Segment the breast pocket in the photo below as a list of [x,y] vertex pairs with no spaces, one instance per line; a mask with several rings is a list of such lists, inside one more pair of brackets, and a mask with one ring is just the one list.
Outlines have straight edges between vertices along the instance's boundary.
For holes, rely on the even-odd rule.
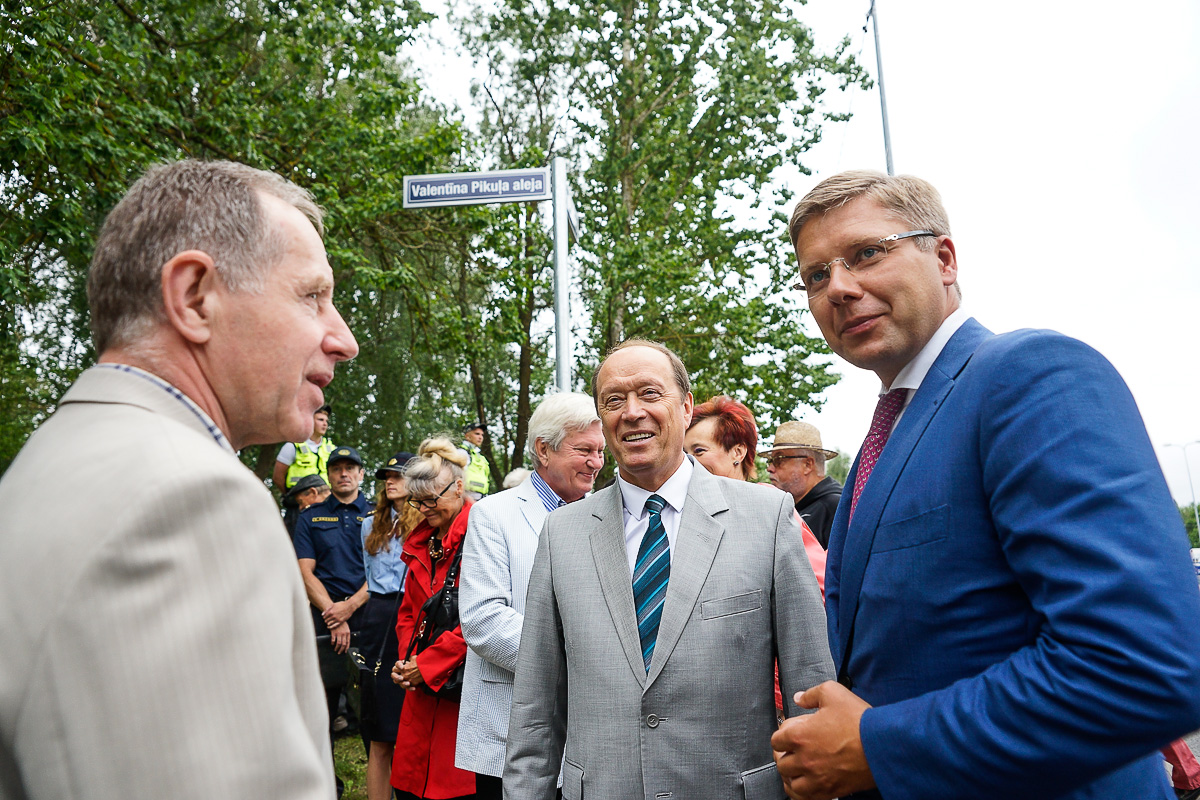
[[762,607],[763,591],[759,589],[754,591],[723,598],[703,601],[700,605],[702,619],[712,619],[744,613],[756,610]]
[[583,789],[584,771],[582,767],[568,760],[564,760],[562,770],[562,795],[565,800],[583,800]]
[[872,545],[872,552],[880,553],[911,548],[931,544],[944,540],[949,537],[950,509],[949,504],[944,504],[928,510],[905,515],[903,518],[879,524]]

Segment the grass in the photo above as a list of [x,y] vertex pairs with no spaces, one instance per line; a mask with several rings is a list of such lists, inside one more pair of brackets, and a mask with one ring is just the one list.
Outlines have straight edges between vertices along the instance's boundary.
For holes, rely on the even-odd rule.
[[342,800],[367,800],[366,775],[366,758],[361,738],[358,733],[336,737],[334,748],[334,757],[336,773],[343,780],[345,785]]

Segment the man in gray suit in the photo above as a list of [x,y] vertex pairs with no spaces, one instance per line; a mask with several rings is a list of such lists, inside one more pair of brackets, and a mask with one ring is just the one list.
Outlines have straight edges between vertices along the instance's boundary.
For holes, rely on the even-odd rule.
[[[7,800],[77,800],[81,798],[262,798],[332,800],[334,788],[326,717],[307,601],[285,529],[268,489],[238,461],[235,451],[250,444],[303,439],[338,362],[357,355],[357,343],[332,304],[333,276],[320,238],[321,214],[306,191],[273,174],[228,162],[183,162],[150,168],[109,215],[99,236],[88,280],[91,325],[100,363],[83,373],[11,465],[0,485],[6,519],[0,533],[0,683],[0,798]],[[64,491],[63,458],[81,467],[83,478]]]
[[456,744],[456,766],[476,773],[477,800],[500,800],[502,772],[515,671],[528,582],[543,524],[548,513],[584,497],[591,489],[604,461],[604,441],[598,416],[590,397],[581,393],[559,393],[546,398],[530,416],[527,451],[537,469],[519,486],[482,499],[472,508],[464,545],[460,587],[460,617],[463,635],[470,648],[467,657]]
[[541,534],[526,601],[503,782],[506,800],[550,800],[562,757],[563,798],[651,798],[683,800],[784,798],[782,783],[775,772],[769,738],[776,727],[773,679],[775,660],[788,714],[798,713],[793,694],[831,678],[821,594],[804,553],[790,497],[773,488],[711,476],[682,452],[693,405],[688,374],[677,356],[662,344],[633,339],[615,347],[593,377],[592,388],[607,444],[620,469],[615,484],[549,516]]

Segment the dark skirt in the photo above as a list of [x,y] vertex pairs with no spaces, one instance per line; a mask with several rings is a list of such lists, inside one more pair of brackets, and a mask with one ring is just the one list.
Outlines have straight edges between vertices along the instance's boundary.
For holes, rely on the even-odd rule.
[[365,713],[361,715],[369,722],[373,716],[376,724],[365,724],[362,732],[365,740],[395,743],[405,691],[391,681],[391,670],[400,657],[396,628],[399,593],[387,594],[372,593],[363,608],[364,612],[358,638],[358,646],[371,665],[379,658],[382,643],[383,653],[375,680],[375,714]]

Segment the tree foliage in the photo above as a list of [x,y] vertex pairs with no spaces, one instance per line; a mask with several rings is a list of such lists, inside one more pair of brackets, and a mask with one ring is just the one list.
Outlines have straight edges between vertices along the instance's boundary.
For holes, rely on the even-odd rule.
[[[804,336],[781,290],[788,260],[769,177],[819,138],[824,87],[862,78],[844,51],[818,55],[793,3],[697,0],[669,4],[613,0],[587,5],[555,0],[479,4],[467,41],[491,72],[479,95],[482,123],[472,132],[421,92],[395,55],[427,19],[417,0],[232,0],[224,3],[56,0],[0,5],[0,470],[93,356],[88,332],[84,277],[96,233],[107,212],[149,163],[186,157],[232,159],[277,172],[310,189],[328,212],[326,246],[337,281],[335,300],[361,343],[360,357],[341,368],[329,394],[335,408],[331,436],[376,460],[476,418],[487,422],[494,480],[522,462],[529,412],[550,387],[551,248],[542,208],[526,205],[404,211],[401,203],[404,174],[543,165],[555,154],[569,155],[586,235],[577,248],[584,313],[582,376],[610,344],[635,334],[662,339],[680,351],[692,372],[699,400],[721,390],[748,401],[767,429],[836,380],[820,362],[824,343]],[[262,476],[269,473],[276,448],[267,445],[241,454]]]
[[[863,74],[842,48],[830,55],[816,54],[809,29],[797,17],[800,5],[772,0],[689,0],[673,3],[615,0],[581,4],[560,0],[500,0],[474,35],[494,50],[506,42],[528,75],[566,73],[568,117],[573,127],[578,206],[585,223],[582,289],[590,320],[590,353],[580,364],[585,374],[607,348],[633,335],[660,339],[679,351],[692,374],[698,399],[723,391],[750,403],[765,428],[788,417],[837,378],[809,356],[828,352],[797,325],[795,308],[779,297],[788,256],[777,232],[783,227],[769,211],[783,201],[768,186],[773,172],[784,163],[794,163],[818,137],[823,116],[817,102],[829,81],[859,81]],[[732,211],[737,203],[759,212],[757,224],[738,223]]]
[[1195,505],[1179,506],[1179,511],[1190,541],[1190,547],[1195,548],[1200,548],[1200,532],[1197,528],[1195,509]]
[[[338,281],[337,302],[348,309],[352,329],[368,343],[359,362],[333,385],[335,399],[344,392],[343,436],[362,437],[369,427],[403,423],[403,413],[383,414],[363,402],[372,383],[409,380],[406,363],[392,364],[394,352],[418,354],[442,332],[430,331],[423,275],[443,259],[447,240],[461,241],[461,220],[443,215],[414,216],[402,212],[401,176],[451,166],[461,153],[461,129],[422,99],[393,56],[426,17],[415,0],[249,0],[219,4],[172,0],[123,0],[100,4],[64,0],[42,5],[5,5],[2,12],[5,36],[0,67],[0,160],[4,171],[0,195],[0,357],[5,363],[0,407],[20,420],[0,434],[0,464],[7,463],[25,436],[93,355],[88,338],[84,281],[95,231],[131,181],[154,161],[184,157],[233,159],[277,172],[310,189],[328,211],[327,250]],[[377,388],[381,398],[402,395],[400,383]],[[244,456],[269,469],[269,457],[254,451]],[[417,354],[435,373],[447,367]],[[368,345],[377,337],[396,351]]]

